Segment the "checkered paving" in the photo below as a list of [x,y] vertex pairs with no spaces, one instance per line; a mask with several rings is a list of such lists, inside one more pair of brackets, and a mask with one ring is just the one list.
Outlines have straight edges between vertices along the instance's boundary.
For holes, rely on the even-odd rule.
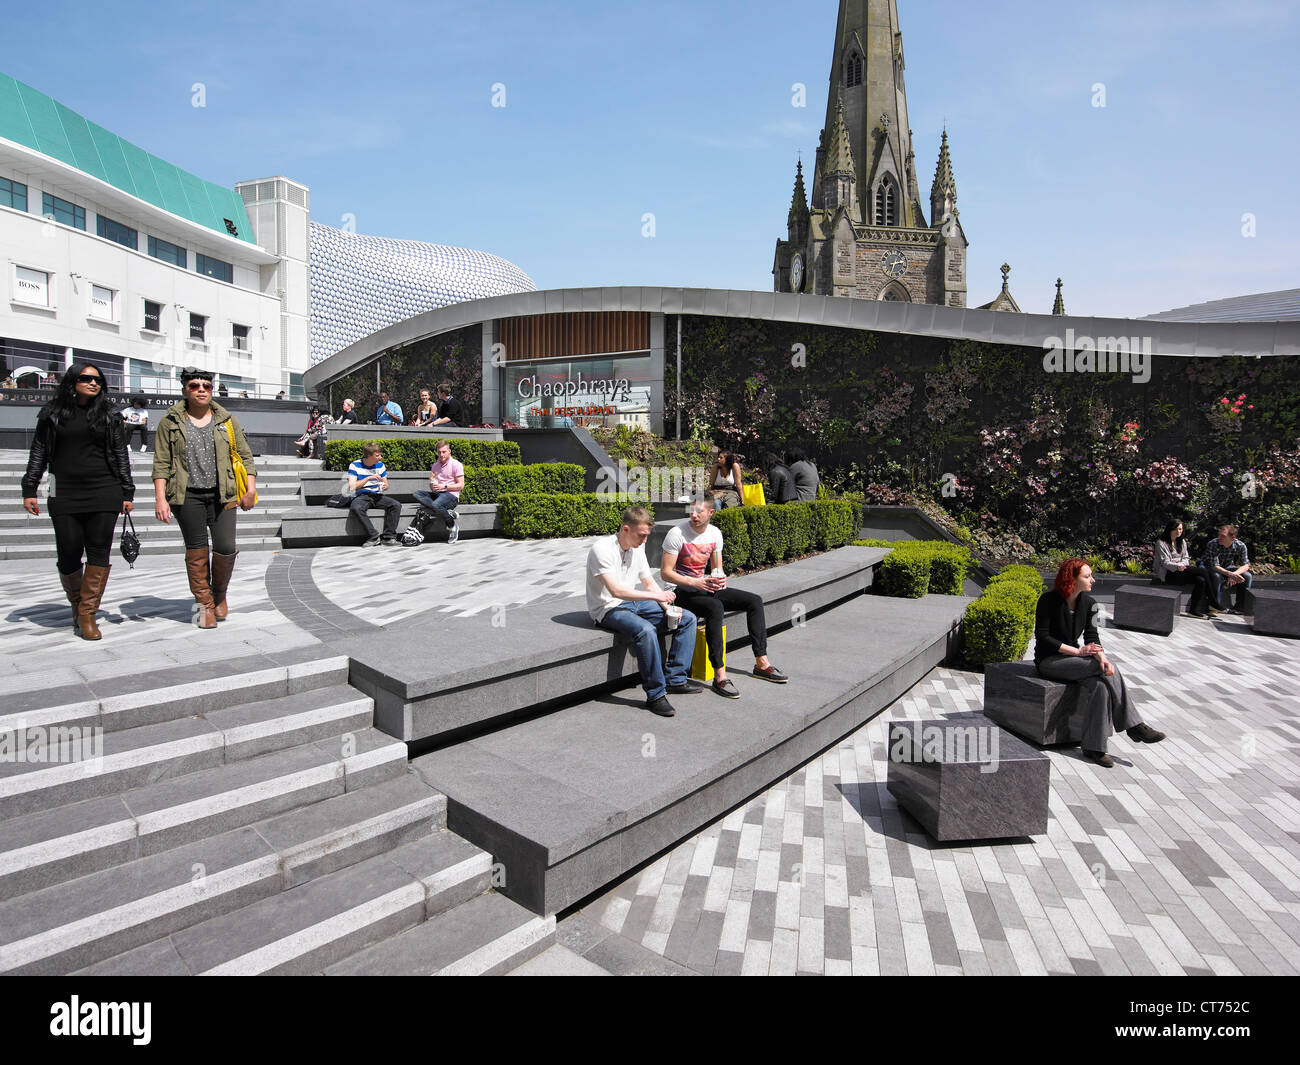
[[1170,736],[1158,745],[1137,745],[1120,736],[1110,743],[1117,766],[1108,770],[1082,760],[1077,748],[1052,750],[1049,832],[1024,843],[949,845],[934,843],[886,790],[888,720],[970,717],[982,708],[982,675],[938,668],[876,719],[784,780],[629,877],[574,916],[672,964],[706,974],[1294,974],[1300,971],[1300,689],[1297,642],[1255,635],[1239,618],[1210,623],[1184,619],[1169,639],[1109,628],[1103,638],[1146,720]]

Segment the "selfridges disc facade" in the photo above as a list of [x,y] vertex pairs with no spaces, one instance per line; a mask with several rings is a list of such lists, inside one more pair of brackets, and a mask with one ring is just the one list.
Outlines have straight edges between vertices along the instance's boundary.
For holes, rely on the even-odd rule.
[[399,321],[449,304],[481,298],[537,290],[533,282],[521,269],[501,257],[476,250],[415,241],[360,235],[311,221],[310,238],[311,340],[310,365],[314,365],[357,341]]

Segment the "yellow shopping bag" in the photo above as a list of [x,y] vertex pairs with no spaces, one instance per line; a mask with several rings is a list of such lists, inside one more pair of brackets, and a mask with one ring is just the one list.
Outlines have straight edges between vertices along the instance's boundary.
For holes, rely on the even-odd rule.
[[[697,625],[696,640],[690,672],[692,678],[703,683],[708,683],[713,680],[715,673],[709,660],[704,624]],[[723,656],[722,668],[726,668],[725,658],[726,652],[726,627],[724,623],[722,634]]]
[[744,505],[766,505],[764,489],[762,484],[743,484],[743,494],[742,498]]

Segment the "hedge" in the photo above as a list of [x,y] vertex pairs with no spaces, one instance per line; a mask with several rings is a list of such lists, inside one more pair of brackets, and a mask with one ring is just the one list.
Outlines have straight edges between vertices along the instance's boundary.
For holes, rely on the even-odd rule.
[[826,550],[851,543],[861,530],[862,505],[859,501],[843,500],[812,500],[803,505],[809,509],[811,515],[813,547],[817,550]]
[[[409,439],[382,439],[374,441],[350,440],[326,440],[325,469],[335,471],[345,471],[352,461],[363,458],[365,444],[379,443],[385,465],[389,471],[426,471],[436,462],[436,436]],[[486,441],[466,439],[450,439],[451,455],[467,467],[484,467],[506,465],[520,465],[522,461],[519,443],[511,441]]]
[[910,598],[921,598],[929,592],[930,578],[930,557],[923,551],[894,550],[878,564],[878,585],[881,592],[888,596]]
[[1037,570],[1029,566],[1008,566],[992,579],[980,598],[968,606],[963,623],[966,659],[973,665],[982,666],[990,662],[1017,661],[1022,659],[1034,630],[1037,603],[1042,594],[1045,582]]
[[577,537],[615,533],[619,530],[623,513],[634,500],[624,496],[582,493],[535,494],[509,492],[501,495],[498,501],[498,512],[505,535],[515,539],[532,538]]
[[723,538],[723,568],[728,573],[735,573],[748,565],[751,547],[748,522],[744,513],[745,507],[716,511],[711,522],[721,530]]
[[584,486],[585,470],[581,465],[562,463],[539,463],[528,465],[501,465],[485,467],[465,467],[465,487],[461,495],[461,503],[482,504],[496,503],[504,493],[539,494],[581,494]]
[[[923,560],[928,570],[926,585],[928,591],[937,594],[962,595],[965,577],[971,563],[971,554],[968,547],[942,540],[930,541],[905,540],[892,542],[878,539],[853,540],[856,546],[891,548],[892,552],[881,565],[882,577],[886,571],[885,563],[896,556],[905,555]],[[908,597],[917,597],[928,593],[915,591],[917,585],[915,581],[900,577],[897,584],[892,576],[879,585],[884,594]],[[899,572],[900,562],[891,562],[888,567],[891,572]]]
[[828,550],[848,544],[859,527],[854,514],[861,511],[854,502],[846,500],[821,500],[796,502],[780,505],[746,506],[716,511],[711,522],[721,529],[724,538],[723,561],[727,572],[761,567],[790,558],[800,557],[814,550]]

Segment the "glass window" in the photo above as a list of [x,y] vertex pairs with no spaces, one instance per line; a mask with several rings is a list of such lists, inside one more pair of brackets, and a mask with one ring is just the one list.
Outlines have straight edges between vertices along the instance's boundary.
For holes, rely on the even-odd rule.
[[194,341],[205,342],[205,333],[206,317],[194,313],[190,313],[190,339]]
[[201,253],[196,253],[196,272],[210,276],[229,283],[233,283],[233,268],[232,264],[205,255]]
[[186,249],[151,235],[148,239],[148,255],[183,268],[187,268],[188,260]]
[[249,326],[238,324],[232,324],[232,338],[231,345],[232,349],[240,351],[249,351]]
[[116,321],[116,291],[102,286],[91,284],[89,316],[100,320],[112,322]]
[[20,266],[15,266],[15,298],[25,303],[45,307],[51,307],[51,294],[50,275],[46,272],[34,270]]
[[649,356],[631,356],[512,363],[503,368],[502,417],[525,427],[615,424],[631,415],[648,414],[651,395],[650,363]]
[[153,301],[144,300],[144,329],[153,332],[161,332],[162,305]]
[[102,215],[97,215],[97,235],[103,238],[109,239],[133,250],[138,250],[138,234],[135,229],[114,221]]
[[0,206],[6,206],[23,211],[27,211],[27,185],[0,176]]
[[85,231],[85,208],[44,192],[42,214],[48,218],[52,217],[57,222]]

